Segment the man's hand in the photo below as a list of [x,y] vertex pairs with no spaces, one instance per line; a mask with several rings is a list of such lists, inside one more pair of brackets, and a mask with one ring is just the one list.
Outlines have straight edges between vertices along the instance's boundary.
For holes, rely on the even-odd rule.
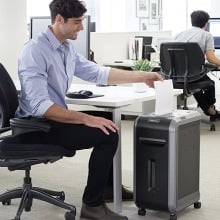
[[153,88],[154,86],[154,81],[162,81],[163,79],[161,75],[159,73],[155,72],[149,72],[145,74],[145,78],[144,81],[148,86]]
[[85,116],[84,123],[86,126],[99,128],[107,135],[109,135],[109,130],[113,132],[115,132],[120,129],[112,122],[112,121],[102,117],[93,116],[89,115],[88,114],[86,118]]
[[94,127],[99,128],[107,135],[111,134],[108,132],[110,131],[115,132],[120,129],[112,122],[112,121],[102,117],[93,116],[85,113],[66,109],[56,104],[54,104],[45,112],[44,117],[48,119],[60,122],[66,123],[79,124],[83,124],[90,127]]

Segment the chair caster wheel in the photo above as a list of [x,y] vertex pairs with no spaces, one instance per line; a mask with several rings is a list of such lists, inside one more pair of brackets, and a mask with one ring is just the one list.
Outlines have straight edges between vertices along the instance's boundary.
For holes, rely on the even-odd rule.
[[20,217],[17,216],[13,219],[11,220],[20,220]]
[[71,212],[66,212],[65,215],[65,220],[75,220],[75,211],[69,211]]
[[25,211],[27,212],[31,211],[32,203],[33,203],[33,199],[32,199],[28,201],[25,207]]
[[60,196],[57,196],[57,200],[58,199],[62,201],[66,200],[65,199],[65,193],[62,191]]
[[177,220],[177,215],[175,213],[171,213],[173,214],[170,214],[170,220]]
[[25,211],[28,212],[32,211],[31,210],[31,207],[25,207]]
[[11,205],[11,200],[4,200],[3,202],[2,200],[2,205]]
[[144,208],[140,208],[138,211],[138,215],[143,216],[147,215],[146,214],[146,210]]
[[215,131],[216,130],[215,125],[211,125],[210,127],[210,131]]
[[195,202],[194,204],[194,208],[199,209],[201,208],[201,202]]

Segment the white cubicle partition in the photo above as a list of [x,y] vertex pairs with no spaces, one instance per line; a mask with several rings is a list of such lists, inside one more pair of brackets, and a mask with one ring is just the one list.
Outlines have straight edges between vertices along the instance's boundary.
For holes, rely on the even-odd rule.
[[102,64],[108,62],[126,60],[128,59],[128,46],[129,40],[131,37],[140,36],[153,36],[153,40],[152,44],[156,46],[157,46],[158,42],[162,42],[160,41],[164,39],[168,39],[172,38],[172,32],[170,31],[146,31],[144,32],[110,32],[100,33],[96,32],[92,32],[90,38],[91,36],[90,43],[90,47],[94,52],[95,57],[95,61],[100,64]]

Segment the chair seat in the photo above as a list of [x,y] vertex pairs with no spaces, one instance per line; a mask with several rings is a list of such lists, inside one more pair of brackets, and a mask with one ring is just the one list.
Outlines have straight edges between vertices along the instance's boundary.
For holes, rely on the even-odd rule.
[[[198,91],[202,89],[208,88],[208,87],[213,85],[212,81],[198,81],[196,82],[192,82],[187,84],[187,89],[190,91]],[[179,89],[183,89],[183,83],[174,82],[174,88]]]
[[76,151],[60,146],[56,145],[38,144],[15,144],[9,143],[2,141],[0,144],[0,158],[28,158],[31,156],[45,156],[43,157],[50,156],[63,156],[70,157],[74,156],[75,152]]
[[4,141],[0,143],[0,167],[8,167],[9,170],[23,169],[29,166],[37,164],[44,163],[53,162],[60,159],[65,156],[66,157],[71,157],[75,155],[75,151],[60,146],[52,145],[28,144],[14,144],[8,143]]

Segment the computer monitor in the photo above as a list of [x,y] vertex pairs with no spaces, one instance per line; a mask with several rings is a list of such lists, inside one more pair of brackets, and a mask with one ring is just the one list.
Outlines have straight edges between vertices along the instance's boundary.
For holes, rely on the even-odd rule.
[[213,35],[214,39],[214,43],[215,49],[220,49],[220,18],[210,18],[207,25],[207,29],[206,30],[210,32]]
[[90,32],[96,32],[96,22],[90,22]]
[[[88,15],[84,18],[83,22],[84,30],[80,31],[76,40],[71,40],[77,52],[84,56],[85,58],[90,59],[90,16]],[[51,20],[50,16],[38,16],[36,17],[31,17],[30,20],[30,38],[36,38],[37,35],[44,30],[47,26],[51,24]]]
[[142,38],[143,40],[142,56],[142,59],[146,59],[151,60],[151,53],[154,52],[155,52],[152,47],[152,41],[153,37],[151,36],[135,36],[135,38]]

